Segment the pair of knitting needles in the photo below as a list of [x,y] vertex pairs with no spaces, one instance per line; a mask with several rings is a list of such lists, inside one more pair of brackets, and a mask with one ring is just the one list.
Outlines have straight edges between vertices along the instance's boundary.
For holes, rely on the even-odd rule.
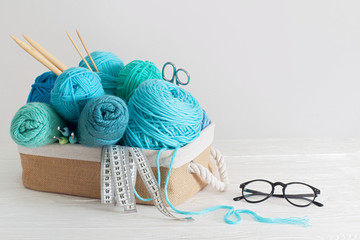
[[[94,61],[85,44],[79,32],[76,29],[76,32],[85,50],[93,65],[96,71],[99,72],[99,71]],[[77,51],[81,57],[85,64],[86,64],[90,71],[92,71],[92,70],[88,63],[85,59],[84,57],[77,46],[72,38],[68,32],[66,32],[70,40]]]
[[[33,57],[46,67],[51,71],[57,75],[59,75],[68,68],[68,67],[38,43],[27,36],[23,35],[24,38],[29,42],[31,46],[12,35],[10,36],[16,43]],[[96,71],[98,72],[98,69],[81,36],[77,29],[76,31],[78,36]],[[72,43],[83,60],[91,72],[92,70],[72,38],[67,31],[67,34]]]

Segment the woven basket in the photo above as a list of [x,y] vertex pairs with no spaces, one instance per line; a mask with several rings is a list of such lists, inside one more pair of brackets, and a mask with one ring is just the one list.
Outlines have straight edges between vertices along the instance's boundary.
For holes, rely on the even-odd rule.
[[[22,176],[23,184],[27,188],[40,191],[66,194],[94,198],[101,198],[100,183],[100,172],[101,148],[90,148],[78,144],[72,145],[71,144],[61,145],[57,143],[37,148],[27,148],[18,146],[23,170]],[[210,159],[210,150],[214,135],[215,125],[211,124],[201,132],[200,136],[193,142],[179,149],[175,158],[168,186],[168,196],[173,205],[177,205],[182,203],[210,183],[215,186],[221,184],[220,180],[214,183],[213,178],[210,179],[208,175],[212,175],[215,171],[215,167]],[[173,151],[168,150],[162,153],[160,159],[161,187],[163,195],[165,181]],[[153,150],[143,150],[149,161],[157,180],[156,161],[157,151]],[[139,195],[145,198],[151,197],[138,175],[135,187]],[[143,202],[137,198],[137,203],[150,204],[154,204],[151,202]],[[223,180],[226,182],[227,177],[222,176]]]

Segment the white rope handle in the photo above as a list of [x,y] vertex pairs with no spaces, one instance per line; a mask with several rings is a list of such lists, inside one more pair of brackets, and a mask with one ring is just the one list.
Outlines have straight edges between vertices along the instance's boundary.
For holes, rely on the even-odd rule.
[[206,168],[200,164],[194,162],[190,162],[189,167],[189,172],[197,174],[200,178],[219,191],[225,191],[229,183],[229,180],[226,169],[225,161],[223,156],[219,150],[213,147],[212,146],[210,152],[216,163],[217,168],[219,173],[220,179],[218,179]]

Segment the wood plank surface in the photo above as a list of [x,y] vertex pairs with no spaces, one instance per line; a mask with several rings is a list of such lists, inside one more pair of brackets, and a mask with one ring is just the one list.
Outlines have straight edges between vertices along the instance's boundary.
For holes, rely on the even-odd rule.
[[[259,223],[245,215],[239,225],[228,225],[222,220],[226,211],[222,210],[195,217],[195,221],[190,223],[171,220],[161,215],[155,207],[138,205],[138,214],[124,215],[113,207],[101,205],[99,200],[33,191],[23,188],[21,180],[21,164],[14,144],[0,145],[1,152],[0,185],[0,239],[103,239],[107,237],[115,237],[119,239],[225,239],[360,239],[360,139],[337,140],[329,139],[251,139],[253,140],[219,141],[214,143],[225,155],[231,184],[226,192],[220,193],[208,187],[177,208],[184,210],[196,211],[215,205],[232,205],[239,209],[250,209],[264,217],[309,217],[311,226],[306,228],[297,226]],[[273,181],[289,182],[294,181],[303,181],[322,190],[317,200],[324,204],[323,208],[312,206],[305,208],[298,208],[289,204],[283,199],[274,198],[260,204],[252,204],[242,201],[233,203],[232,198],[240,194],[238,185],[242,182],[257,178],[263,178]]]

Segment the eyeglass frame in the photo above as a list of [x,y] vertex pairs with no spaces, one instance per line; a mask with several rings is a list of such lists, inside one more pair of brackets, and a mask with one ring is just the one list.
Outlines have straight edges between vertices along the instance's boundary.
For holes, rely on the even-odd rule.
[[[249,181],[240,184],[239,188],[242,189],[242,195],[238,197],[233,198],[234,201],[238,201],[242,199],[250,203],[257,203],[262,202],[268,199],[273,196],[276,197],[284,198],[291,204],[298,207],[306,207],[312,204],[312,203],[317,206],[319,207],[323,207],[324,206],[322,203],[315,201],[316,197],[318,197],[318,194],[320,194],[320,190],[308,184],[300,182],[292,182],[288,183],[276,182],[274,183],[264,179],[256,179],[254,180]],[[299,205],[292,202],[288,199],[285,193],[286,187],[292,184],[299,184],[307,186],[312,189],[314,193],[314,197],[308,204],[304,205]],[[261,181],[269,183],[272,187],[272,189],[270,193],[263,199],[262,200],[254,201],[249,200],[245,197],[244,192],[245,186],[256,181]],[[274,194],[275,188],[275,187],[279,185],[282,186],[282,195],[280,194]],[[260,193],[265,194],[267,193],[257,192]],[[304,198],[308,200],[310,199]]]

